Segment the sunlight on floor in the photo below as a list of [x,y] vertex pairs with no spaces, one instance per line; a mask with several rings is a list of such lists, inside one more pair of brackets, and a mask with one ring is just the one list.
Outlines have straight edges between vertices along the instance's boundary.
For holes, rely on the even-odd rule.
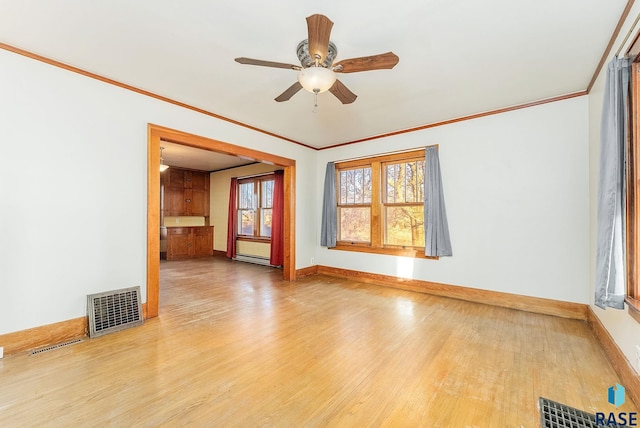
[[395,304],[397,313],[404,319],[408,320],[412,320],[414,317],[414,302],[411,300],[403,298],[397,298]]

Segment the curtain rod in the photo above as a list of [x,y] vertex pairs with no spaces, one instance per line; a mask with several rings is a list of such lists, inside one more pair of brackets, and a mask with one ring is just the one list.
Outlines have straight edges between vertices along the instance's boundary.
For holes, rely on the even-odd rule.
[[427,146],[421,146],[413,148],[387,152],[372,155],[368,155],[350,158],[338,160],[339,161],[332,161],[335,163],[345,162],[352,161],[374,157],[387,155],[404,153],[419,150],[423,150],[429,147],[439,147],[439,143]]
[[616,57],[618,57],[622,51],[629,38],[634,31],[637,25],[640,20],[640,13],[639,13],[636,18],[619,47],[616,53]]

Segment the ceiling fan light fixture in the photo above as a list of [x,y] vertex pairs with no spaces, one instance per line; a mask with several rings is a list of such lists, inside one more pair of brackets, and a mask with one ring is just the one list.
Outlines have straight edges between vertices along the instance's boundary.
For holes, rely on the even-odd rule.
[[373,70],[392,69],[398,64],[399,58],[393,52],[341,60],[338,64],[333,64],[337,54],[337,47],[330,39],[333,22],[324,15],[315,14],[307,17],[307,30],[308,38],[301,41],[297,47],[296,52],[301,66],[291,64],[241,57],[235,59],[237,63],[244,64],[294,70],[298,71],[298,79],[289,88],[273,99],[277,102],[288,101],[303,88],[307,91],[314,94],[315,106],[314,113],[317,109],[317,94],[329,91],[343,104],[352,104],[358,96],[352,92],[337,78],[335,73],[353,73]]
[[298,80],[304,89],[312,93],[322,93],[327,91],[332,87],[336,80],[336,74],[330,69],[322,67],[313,66],[311,67],[305,68],[299,71],[298,76]]

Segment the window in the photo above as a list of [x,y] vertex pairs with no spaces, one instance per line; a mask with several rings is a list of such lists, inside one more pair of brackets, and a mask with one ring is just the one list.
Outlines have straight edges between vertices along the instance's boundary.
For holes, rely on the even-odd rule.
[[423,150],[415,151],[336,163],[337,185],[337,204],[338,226],[337,249],[419,257],[424,257],[424,201],[425,155]]
[[273,202],[274,179],[272,178],[268,180],[264,180],[260,182],[260,201],[259,212],[260,236],[267,237],[265,236],[271,237],[272,216]]
[[627,229],[627,295],[626,302],[629,307],[629,313],[640,322],[640,286],[639,282],[640,262],[640,254],[638,250],[640,243],[640,185],[639,181],[640,175],[640,83],[638,76],[640,69],[640,63],[633,63],[632,68],[630,113],[629,117],[631,118],[629,127],[630,139],[627,149],[627,211],[626,215]]
[[272,175],[243,179],[238,180],[238,202],[237,207],[238,223],[238,236],[242,238],[259,239],[270,239],[271,235],[274,179]]
[[371,208],[372,194],[371,167],[355,168],[345,169],[338,172],[339,193],[338,208],[338,214],[339,240],[354,242],[368,243],[371,239]]
[[424,247],[424,194],[425,160],[421,159],[398,163],[383,163],[384,187],[385,191],[383,199],[384,237],[384,244],[389,245],[416,247]]

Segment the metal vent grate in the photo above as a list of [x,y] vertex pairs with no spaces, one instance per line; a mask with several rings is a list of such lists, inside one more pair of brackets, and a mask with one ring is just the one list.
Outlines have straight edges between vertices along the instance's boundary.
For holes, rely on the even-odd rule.
[[144,322],[141,309],[140,286],[122,289],[88,295],[87,309],[89,318],[89,337],[96,337],[128,328],[140,325]]
[[540,397],[539,401],[541,424],[541,428],[597,428],[594,415],[562,404],[542,397]]
[[75,339],[73,340],[56,344],[32,350],[30,353],[31,356],[40,354],[45,352],[75,344],[79,343],[83,341],[82,339]]

